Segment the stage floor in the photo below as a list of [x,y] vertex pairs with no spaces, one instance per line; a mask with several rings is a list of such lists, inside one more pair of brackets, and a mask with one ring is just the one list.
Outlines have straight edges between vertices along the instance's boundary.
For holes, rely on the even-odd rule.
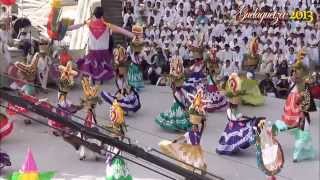
[[[95,179],[104,177],[105,173],[105,165],[103,161],[99,162],[91,161],[80,161],[78,156],[72,146],[64,142],[61,138],[55,137],[49,133],[49,128],[36,123],[26,127],[22,121],[16,121],[15,126],[14,133],[1,144],[1,148],[10,155],[12,163],[12,167],[6,168],[2,177],[13,171],[17,171],[22,166],[28,146],[32,149],[36,161],[40,170],[43,171],[51,170],[56,171],[56,179]],[[225,112],[209,113],[207,120],[207,124],[202,141],[202,145],[206,152],[206,158],[208,165],[208,171],[218,175],[227,180],[264,180],[265,176],[256,164],[255,145],[234,156],[223,156],[216,154],[215,149],[219,138],[225,127],[227,121]],[[161,112],[169,109],[173,101],[170,88],[164,87],[147,86],[141,93],[142,109],[135,114],[131,114],[127,116],[126,121],[129,126],[127,135],[131,138],[133,143],[146,147],[158,148],[159,141],[166,139],[171,140],[179,134],[167,132],[163,130],[155,123],[154,118]],[[293,180],[310,179],[314,180],[319,179],[319,126],[320,114],[319,111],[311,114],[312,120],[311,130],[313,137],[313,144],[317,151],[317,156],[316,160],[293,163],[292,158],[294,139],[289,133],[280,134],[277,138],[281,144],[285,154],[285,162],[284,167],[277,177],[278,180]],[[271,98],[267,98],[265,106],[259,107],[241,107],[241,112],[248,116],[263,116],[272,121],[280,119],[283,108],[284,101],[279,99]],[[162,176],[138,166],[128,161],[130,173],[137,179],[167,179]],[[106,124],[109,120],[108,114],[110,106],[104,103],[97,107],[97,112],[99,124]],[[82,92],[79,86],[70,93],[69,98],[74,102],[79,103]],[[41,94],[40,97],[48,97],[51,102],[56,102],[57,96],[56,92],[49,92],[49,94]],[[109,91],[114,91],[114,87],[113,82],[109,82],[101,89]]]

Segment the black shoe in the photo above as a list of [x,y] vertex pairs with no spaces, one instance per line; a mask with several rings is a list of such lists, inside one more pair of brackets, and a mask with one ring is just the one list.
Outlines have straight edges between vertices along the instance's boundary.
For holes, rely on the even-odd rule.
[[29,119],[25,120],[24,121],[25,125],[30,125],[31,124],[31,120],[27,120]]
[[60,135],[60,133],[56,131],[53,131],[52,134],[57,137],[61,136]]

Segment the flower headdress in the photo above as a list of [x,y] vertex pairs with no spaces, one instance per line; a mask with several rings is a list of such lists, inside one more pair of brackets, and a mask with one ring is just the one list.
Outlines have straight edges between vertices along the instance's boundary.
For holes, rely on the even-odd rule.
[[118,128],[124,124],[125,122],[124,116],[124,112],[120,105],[117,101],[118,100],[114,100],[110,110],[110,118],[114,126],[114,127]]
[[38,61],[39,61],[39,54],[37,53],[33,58],[30,64],[21,62],[16,62],[15,65],[18,69],[23,75],[26,80],[29,81],[34,81],[36,77]]
[[205,105],[209,102],[206,98],[202,87],[198,87],[196,95],[188,94],[189,98],[191,97],[192,104],[189,107],[189,108],[188,112],[190,116],[190,122],[193,124],[200,124],[203,116],[204,116],[206,112],[205,108],[206,110],[207,105]]
[[117,64],[121,64],[121,63],[126,61],[127,57],[126,51],[125,48],[120,45],[118,47],[114,49],[113,53],[115,62]]
[[179,76],[183,74],[184,72],[183,61],[181,57],[177,56],[175,56],[175,57],[171,59],[170,66],[170,74],[174,76]]
[[82,84],[84,96],[84,99],[88,100],[94,98],[98,96],[98,94],[100,87],[98,85],[92,86],[91,86],[88,78],[86,76],[81,82]]
[[135,36],[132,41],[131,45],[132,51],[136,53],[140,53],[142,51],[144,43],[142,39],[143,37],[143,27],[138,24],[137,24],[132,27],[132,32]]
[[239,104],[239,100],[240,102],[239,96],[241,92],[241,80],[237,73],[232,73],[229,77],[226,88],[227,94],[226,94],[229,98],[229,102],[233,104]]
[[303,60],[306,54],[305,50],[303,49],[301,49],[297,54],[297,58],[295,63],[292,67],[295,72],[296,72],[297,76],[303,80],[307,79],[309,74],[308,72],[308,68],[304,65]]
[[62,93],[66,94],[74,84],[74,77],[78,75],[78,72],[73,70],[72,67],[72,63],[73,62],[69,61],[66,66],[60,65],[58,68],[60,72],[59,85],[59,92]]

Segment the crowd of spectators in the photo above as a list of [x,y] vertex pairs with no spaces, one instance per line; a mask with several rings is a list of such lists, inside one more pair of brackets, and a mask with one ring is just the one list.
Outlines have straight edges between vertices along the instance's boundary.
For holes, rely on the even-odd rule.
[[[295,63],[298,52],[303,50],[306,54],[303,61],[310,69],[320,65],[320,3],[316,0],[303,0],[299,1],[283,0],[123,0],[123,27],[130,30],[134,24],[139,24],[144,26],[144,38],[147,43],[142,54],[144,60],[150,64],[154,55],[160,53],[163,61],[168,62],[172,56],[178,55],[186,62],[194,59],[194,54],[188,47],[193,44],[197,44],[197,39],[200,35],[204,35],[203,47],[210,49],[215,47],[218,51],[217,54],[221,67],[221,76],[227,76],[231,73],[237,71],[241,71],[245,55],[248,54],[250,40],[254,37],[258,38],[259,46],[259,54],[261,58],[260,64],[256,71],[266,75],[267,74],[280,80],[288,78],[291,65]],[[281,21],[274,25],[267,23],[260,23],[253,21],[241,23],[235,18],[240,9],[245,7],[251,10],[259,9],[262,11],[293,12],[295,10],[311,10],[314,14],[314,22],[298,21]]]

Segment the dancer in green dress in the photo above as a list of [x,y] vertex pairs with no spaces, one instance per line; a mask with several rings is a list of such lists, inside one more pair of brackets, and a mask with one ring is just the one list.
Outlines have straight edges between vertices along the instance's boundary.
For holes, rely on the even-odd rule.
[[[131,180],[133,179],[131,175],[130,176],[129,171],[124,159],[121,156],[121,151],[117,148],[112,146],[108,146],[106,157],[106,161],[107,165],[106,168],[106,180]],[[122,140],[125,135],[125,133],[126,129],[124,112],[119,103],[115,100],[112,105],[110,112],[110,118],[112,122],[112,127],[114,131],[113,136],[117,139]]]
[[176,58],[171,60],[170,69],[170,78],[172,91],[174,99],[174,102],[169,111],[160,113],[161,114],[157,116],[155,120],[158,125],[163,128],[168,130],[177,131],[181,130],[185,131],[189,129],[191,127],[191,123],[189,121],[189,116],[187,112],[188,108],[190,104],[189,100],[187,96],[187,92],[182,88],[183,84],[183,75],[183,63],[181,58]]
[[247,78],[242,79],[242,90],[243,94],[241,95],[240,96],[242,104],[246,105],[259,106],[263,105],[265,101],[265,99],[263,95],[261,93],[259,88],[258,83],[256,80],[252,79],[252,73],[248,72],[247,74]]
[[142,37],[143,33],[143,29],[141,26],[137,25],[135,25],[134,27],[133,25],[132,31],[135,35],[135,37],[132,42],[130,47],[129,48],[129,52],[130,56],[129,56],[131,60],[131,64],[129,65],[128,74],[128,84],[133,87],[134,87],[137,92],[143,88],[144,88],[143,74],[141,69],[140,65],[142,61],[140,54],[142,50],[144,42],[143,41]]

